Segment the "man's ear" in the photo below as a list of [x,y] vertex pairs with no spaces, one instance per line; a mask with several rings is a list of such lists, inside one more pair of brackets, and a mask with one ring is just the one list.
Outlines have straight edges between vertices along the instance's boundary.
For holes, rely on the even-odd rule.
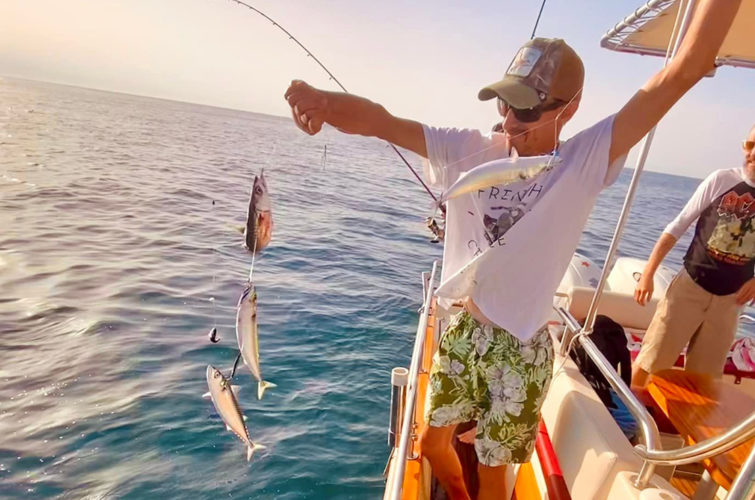
[[579,106],[581,98],[577,97],[564,106],[559,114],[561,123],[567,123],[575,114]]

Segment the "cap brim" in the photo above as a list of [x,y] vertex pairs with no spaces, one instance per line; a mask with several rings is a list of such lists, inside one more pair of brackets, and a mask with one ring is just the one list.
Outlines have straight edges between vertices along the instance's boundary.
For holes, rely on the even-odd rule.
[[512,79],[505,79],[485,87],[479,91],[478,98],[484,101],[499,97],[511,106],[520,109],[526,109],[534,107],[540,104],[540,100],[537,91],[524,84]]

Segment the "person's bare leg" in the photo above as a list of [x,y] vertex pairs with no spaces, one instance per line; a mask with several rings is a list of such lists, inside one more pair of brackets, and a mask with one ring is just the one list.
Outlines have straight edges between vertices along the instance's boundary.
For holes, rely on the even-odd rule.
[[464,481],[462,467],[457,454],[451,444],[455,431],[456,425],[441,427],[427,426],[422,434],[421,443],[422,454],[430,461],[433,473],[445,490],[451,500],[470,500]]
[[478,490],[477,500],[503,500],[506,490],[505,478],[506,474],[506,465],[491,467],[480,464],[478,464],[479,492]]

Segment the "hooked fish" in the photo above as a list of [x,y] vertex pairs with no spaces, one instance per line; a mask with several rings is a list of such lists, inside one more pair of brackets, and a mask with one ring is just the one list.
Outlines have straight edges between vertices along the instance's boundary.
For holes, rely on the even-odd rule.
[[257,320],[257,295],[253,284],[251,282],[241,295],[238,303],[237,310],[236,328],[237,340],[242,359],[253,375],[258,382],[258,399],[262,399],[263,394],[267,388],[276,387],[273,383],[263,380],[261,372],[259,357],[258,329]]
[[244,229],[244,244],[246,249],[251,252],[256,254],[265,248],[271,241],[273,226],[272,211],[271,213],[272,205],[264,176],[264,171],[262,170],[259,176],[255,176],[250,196],[249,204],[246,223]]
[[458,196],[496,185],[505,185],[530,179],[550,170],[561,163],[562,159],[556,154],[525,157],[520,157],[517,152],[513,149],[512,156],[484,163],[466,172],[445,192],[441,194],[437,203],[441,204]]
[[250,461],[255,451],[260,449],[264,449],[265,446],[252,442],[247,426],[237,398],[238,386],[232,386],[229,379],[224,376],[221,371],[211,365],[207,365],[206,376],[209,392],[202,396],[211,399],[218,413],[225,424],[228,431],[233,432],[247,447],[247,461]]

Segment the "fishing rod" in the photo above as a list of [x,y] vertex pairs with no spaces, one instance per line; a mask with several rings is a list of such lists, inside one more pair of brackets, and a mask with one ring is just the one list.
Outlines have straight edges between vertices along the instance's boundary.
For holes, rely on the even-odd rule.
[[533,30],[530,39],[534,39],[536,32],[546,1],[547,0],[543,0],[533,28]]
[[[343,92],[350,93],[340,82],[314,54],[306,47],[292,34],[285,28],[269,16],[260,10],[245,2],[240,0],[230,0],[239,5],[243,6],[251,10],[260,15],[269,21],[277,28],[284,32],[289,38],[305,51],[305,53],[315,61],[328,75],[331,80],[334,81]],[[397,154],[429,195],[430,195],[436,203],[438,200],[436,196],[429,188],[421,178],[414,168],[410,164],[404,156],[392,143],[388,142],[393,151]],[[445,212],[444,208],[440,209]]]

